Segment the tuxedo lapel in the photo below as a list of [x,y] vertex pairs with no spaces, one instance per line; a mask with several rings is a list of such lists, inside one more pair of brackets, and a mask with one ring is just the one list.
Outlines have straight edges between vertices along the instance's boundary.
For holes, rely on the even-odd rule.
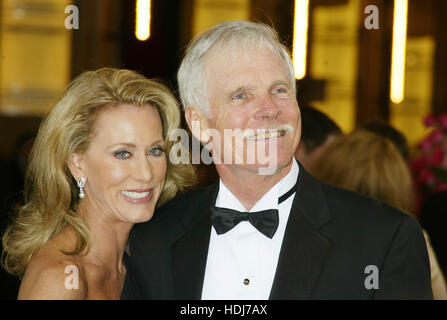
[[207,189],[207,200],[198,202],[196,207],[192,210],[186,213],[182,221],[185,229],[185,234],[173,245],[173,264],[175,297],[177,299],[200,299],[202,291],[211,231],[211,226],[210,209],[217,195],[218,185],[216,184]]
[[323,191],[320,182],[307,173],[300,164],[300,171],[297,189],[291,210],[282,245],[274,282],[272,288],[270,295],[270,299],[307,299],[311,298],[312,291],[317,281],[326,259],[332,248],[332,244],[319,230],[324,224],[328,223],[331,219]]

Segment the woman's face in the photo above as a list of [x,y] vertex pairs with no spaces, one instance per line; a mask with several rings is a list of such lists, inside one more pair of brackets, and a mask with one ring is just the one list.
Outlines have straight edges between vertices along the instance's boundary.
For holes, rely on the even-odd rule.
[[150,105],[140,107],[129,105],[122,105],[117,107],[107,107],[99,113],[95,126],[92,141],[84,154],[73,157],[75,165],[79,170],[78,179],[81,175],[88,179],[84,189],[86,195],[84,199],[80,200],[80,207],[88,214],[99,214],[102,218],[133,223],[143,222],[152,218],[155,207],[164,185],[167,167],[167,161],[165,153],[161,119],[156,108]]

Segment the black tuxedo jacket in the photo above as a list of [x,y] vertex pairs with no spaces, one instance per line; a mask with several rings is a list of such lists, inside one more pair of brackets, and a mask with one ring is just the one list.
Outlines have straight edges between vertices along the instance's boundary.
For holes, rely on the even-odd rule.
[[[300,166],[297,188],[282,245],[270,299],[432,299],[429,262],[424,238],[419,223],[413,218],[379,201],[342,189],[321,183]],[[218,183],[205,188],[180,195],[159,209],[151,221],[135,225],[129,238],[130,250],[129,266],[122,295],[122,299],[200,299],[202,290],[211,230],[210,209],[217,193]],[[378,276],[378,288],[371,288],[373,273]],[[366,267],[373,265],[377,273]]]

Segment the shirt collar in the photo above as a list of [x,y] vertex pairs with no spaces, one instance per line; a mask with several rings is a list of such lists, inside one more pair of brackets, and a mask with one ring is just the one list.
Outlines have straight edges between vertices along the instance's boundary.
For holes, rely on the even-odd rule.
[[[286,176],[284,177],[277,183],[254,205],[250,211],[251,212],[259,211],[269,209],[278,209],[278,201],[279,197],[289,191],[296,183],[299,172],[299,167],[295,159],[293,159],[291,168]],[[219,184],[219,191],[216,200],[216,206],[219,207],[227,208],[244,212],[246,209],[242,204],[231,192],[220,179]]]

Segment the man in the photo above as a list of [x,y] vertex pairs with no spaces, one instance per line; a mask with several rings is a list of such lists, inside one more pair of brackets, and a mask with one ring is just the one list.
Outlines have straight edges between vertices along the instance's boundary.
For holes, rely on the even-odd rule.
[[310,170],[313,163],[315,163],[323,152],[338,136],[342,135],[342,132],[335,122],[325,114],[318,110],[311,107],[301,108],[302,128],[301,140],[298,148],[295,153],[295,157],[303,166],[306,170]]
[[[287,51],[271,28],[262,24],[244,21],[223,22],[210,29],[192,42],[180,67],[178,76],[181,99],[185,108],[185,116],[194,136],[209,147],[220,178],[218,183],[179,196],[160,209],[152,221],[135,226],[130,238],[130,254],[123,298],[168,299],[431,299],[429,264],[424,239],[419,225],[414,219],[386,205],[354,193],[323,184],[311,176],[292,156],[300,141],[301,121],[295,94],[293,65]],[[266,158],[250,161],[253,144],[256,150],[265,150]],[[222,139],[230,128],[233,135],[228,139]]]

